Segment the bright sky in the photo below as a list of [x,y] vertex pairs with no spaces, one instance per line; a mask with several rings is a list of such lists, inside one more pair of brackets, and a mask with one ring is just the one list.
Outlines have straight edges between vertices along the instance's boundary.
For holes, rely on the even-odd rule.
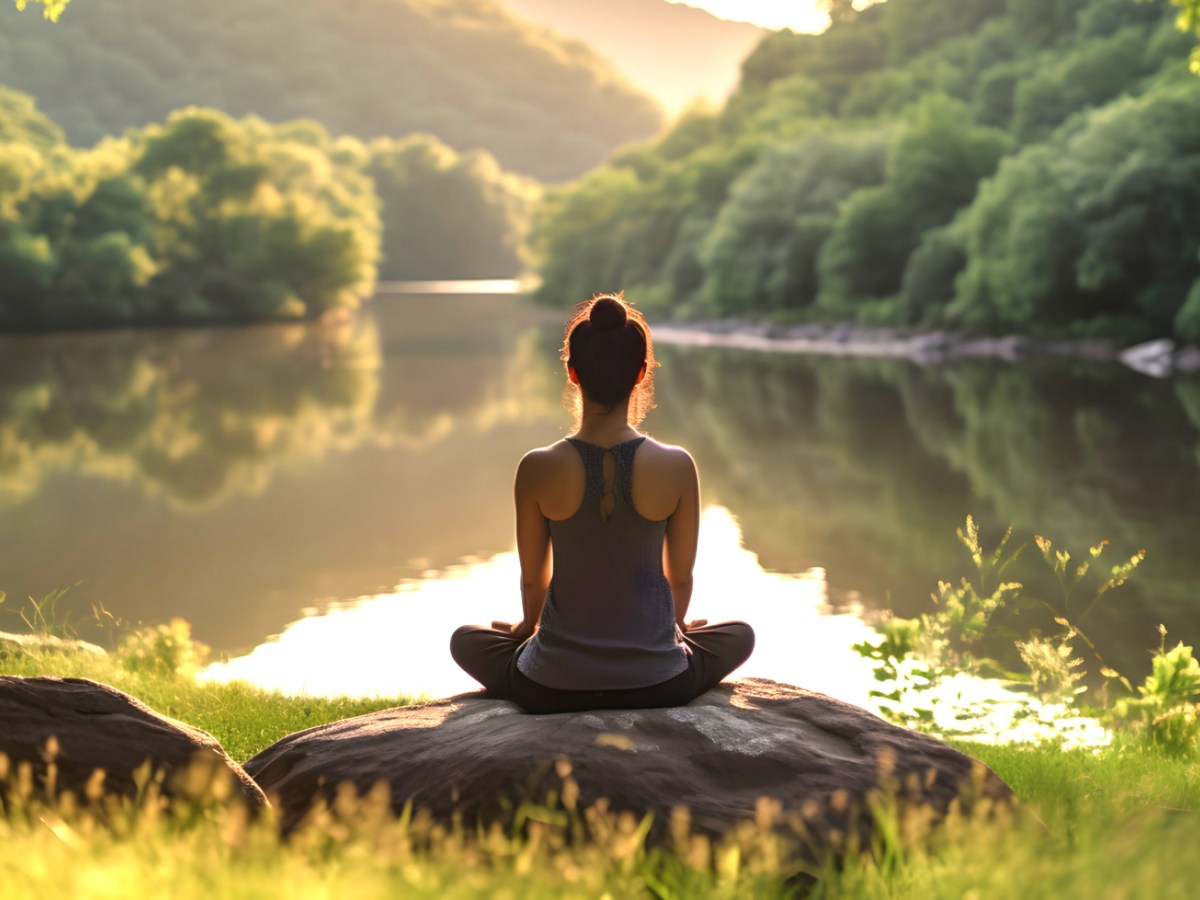
[[789,27],[797,31],[819,32],[825,29],[829,19],[816,8],[816,0],[669,0],[675,2],[706,9],[714,15],[726,19],[752,22],[761,26],[774,29]]

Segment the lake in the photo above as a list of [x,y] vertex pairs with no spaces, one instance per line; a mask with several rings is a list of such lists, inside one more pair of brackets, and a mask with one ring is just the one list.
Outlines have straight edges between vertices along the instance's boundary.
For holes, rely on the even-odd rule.
[[[379,298],[349,323],[0,337],[0,587],[14,598],[80,582],[62,602],[90,638],[85,613],[97,602],[128,622],[156,622],[182,615],[222,661],[208,674],[314,693],[440,693],[472,687],[445,652],[449,633],[459,623],[520,616],[510,503],[513,468],[524,451],[568,432],[557,352],[562,316],[513,296],[397,294]],[[1200,470],[1200,378],[1153,379],[1117,364],[1076,361],[967,361],[924,367],[905,361],[808,357],[741,350],[661,345],[657,408],[645,424],[654,437],[690,448],[701,470],[705,509],[694,614],[746,618],[758,627],[760,646],[741,674],[777,677],[864,703],[871,673],[850,649],[884,608],[911,615],[927,609],[938,579],[955,580],[971,570],[954,530],[972,513],[991,542],[1012,522],[1020,541],[1040,532],[1077,555],[1106,538],[1105,563],[1146,548],[1148,558],[1132,583],[1102,599],[1085,626],[1113,664],[1135,675],[1144,670],[1160,621],[1187,643],[1200,634],[1200,554],[1196,549]],[[1054,590],[1037,552],[1026,552],[1020,578],[1041,592]]]

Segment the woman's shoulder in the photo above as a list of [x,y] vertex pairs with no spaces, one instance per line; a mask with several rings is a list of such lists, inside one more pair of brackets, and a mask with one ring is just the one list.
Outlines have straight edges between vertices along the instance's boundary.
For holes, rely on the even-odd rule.
[[693,458],[687,449],[681,446],[664,443],[650,437],[646,436],[641,447],[639,448],[639,452],[678,466],[694,468],[695,464]]
[[682,484],[696,480],[697,469],[693,457],[684,447],[664,443],[647,436],[638,451],[636,466],[644,472],[647,468],[658,478],[669,478]]
[[566,439],[561,439],[550,445],[532,449],[525,453],[518,464],[517,477],[519,481],[540,481],[548,476],[552,476],[573,463],[572,457],[577,454]]

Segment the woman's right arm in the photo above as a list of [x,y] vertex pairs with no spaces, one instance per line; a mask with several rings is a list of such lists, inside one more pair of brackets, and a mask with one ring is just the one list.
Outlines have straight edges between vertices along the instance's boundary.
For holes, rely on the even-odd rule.
[[672,593],[676,623],[682,631],[687,631],[686,616],[693,590],[693,569],[697,552],[700,511],[699,479],[694,461],[686,451],[680,449],[681,460],[679,466],[679,497],[674,511],[668,519],[664,545],[664,571]]

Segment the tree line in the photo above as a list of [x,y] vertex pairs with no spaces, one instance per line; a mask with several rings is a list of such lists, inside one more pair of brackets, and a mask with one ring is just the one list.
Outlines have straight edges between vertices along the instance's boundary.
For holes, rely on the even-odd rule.
[[551,194],[533,236],[544,280],[541,297],[570,303],[597,290],[625,288],[648,309],[681,316],[834,319],[872,324],[1140,338],[1161,335],[1200,340],[1200,81],[1186,70],[1192,37],[1177,27],[1175,6],[1165,0],[890,0],[852,15],[845,9],[821,36],[775,32],[745,61],[740,87],[721,110],[693,109],[659,140],[620,153],[606,166]]
[[66,145],[61,128],[39,112],[29,96],[0,87],[0,329],[42,329],[152,323],[240,322],[318,316],[331,310],[352,307],[372,293],[378,272],[394,278],[499,276],[517,274],[522,237],[537,188],[530,180],[506,173],[482,150],[460,155],[429,135],[371,142],[331,137],[319,123],[301,120],[275,126],[253,116],[238,120],[218,111],[193,107],[173,112],[164,123],[133,130],[84,150]]

